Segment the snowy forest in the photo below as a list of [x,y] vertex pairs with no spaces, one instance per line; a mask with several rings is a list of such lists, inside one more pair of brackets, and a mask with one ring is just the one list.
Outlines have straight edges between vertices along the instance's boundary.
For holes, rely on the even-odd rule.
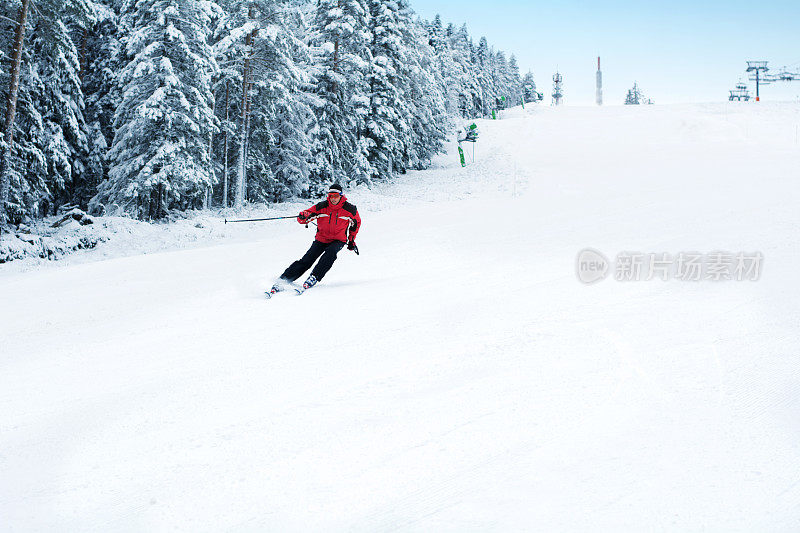
[[426,168],[445,142],[458,119],[483,116],[501,103],[513,105],[536,94],[530,73],[522,80],[515,57],[494,49],[484,37],[475,42],[464,26],[421,20],[403,0],[0,0],[0,45],[4,115],[0,156],[0,213],[10,224],[55,213],[62,206],[77,206],[97,215],[124,215],[149,220],[163,219],[169,212],[199,208],[240,206],[249,202],[275,202],[314,195],[331,182],[371,184],[409,170]]

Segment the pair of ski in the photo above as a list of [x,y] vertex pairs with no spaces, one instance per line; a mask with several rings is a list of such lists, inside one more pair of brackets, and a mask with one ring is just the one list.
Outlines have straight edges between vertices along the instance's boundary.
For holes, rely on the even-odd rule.
[[265,292],[266,299],[270,299],[278,293],[287,292],[290,294],[298,296],[303,294],[306,290],[304,287],[300,286],[299,287],[291,285],[284,287],[279,287],[274,285],[271,289]]

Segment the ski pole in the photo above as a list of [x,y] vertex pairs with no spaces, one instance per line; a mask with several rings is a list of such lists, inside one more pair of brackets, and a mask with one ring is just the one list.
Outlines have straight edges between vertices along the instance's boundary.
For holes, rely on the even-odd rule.
[[272,220],[289,219],[293,219],[297,218],[297,214],[292,216],[273,217],[267,218],[245,219],[233,220],[227,221],[229,220],[225,219],[225,224],[230,223],[245,222],[268,221]]

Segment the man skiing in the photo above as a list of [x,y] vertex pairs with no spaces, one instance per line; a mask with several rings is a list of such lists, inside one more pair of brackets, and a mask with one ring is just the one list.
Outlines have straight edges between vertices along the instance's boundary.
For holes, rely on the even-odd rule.
[[[304,274],[314,263],[319,258],[310,275],[303,284],[303,291],[312,287],[322,279],[332,266],[339,252],[346,244],[348,249],[358,254],[355,239],[361,225],[361,219],[355,205],[351,204],[342,193],[342,186],[337,183],[330,186],[326,199],[303,211],[297,217],[299,224],[307,224],[313,219],[317,219],[317,230],[314,242],[302,258],[292,263],[284,272],[266,295],[270,297]],[[296,288],[298,293],[303,292]]]

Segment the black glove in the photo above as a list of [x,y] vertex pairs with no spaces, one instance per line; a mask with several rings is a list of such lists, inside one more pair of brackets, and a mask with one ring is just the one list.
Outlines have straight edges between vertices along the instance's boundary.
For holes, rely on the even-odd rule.
[[358,255],[359,255],[359,253],[358,248],[353,240],[352,240],[348,242],[347,247],[348,250],[353,251]]

